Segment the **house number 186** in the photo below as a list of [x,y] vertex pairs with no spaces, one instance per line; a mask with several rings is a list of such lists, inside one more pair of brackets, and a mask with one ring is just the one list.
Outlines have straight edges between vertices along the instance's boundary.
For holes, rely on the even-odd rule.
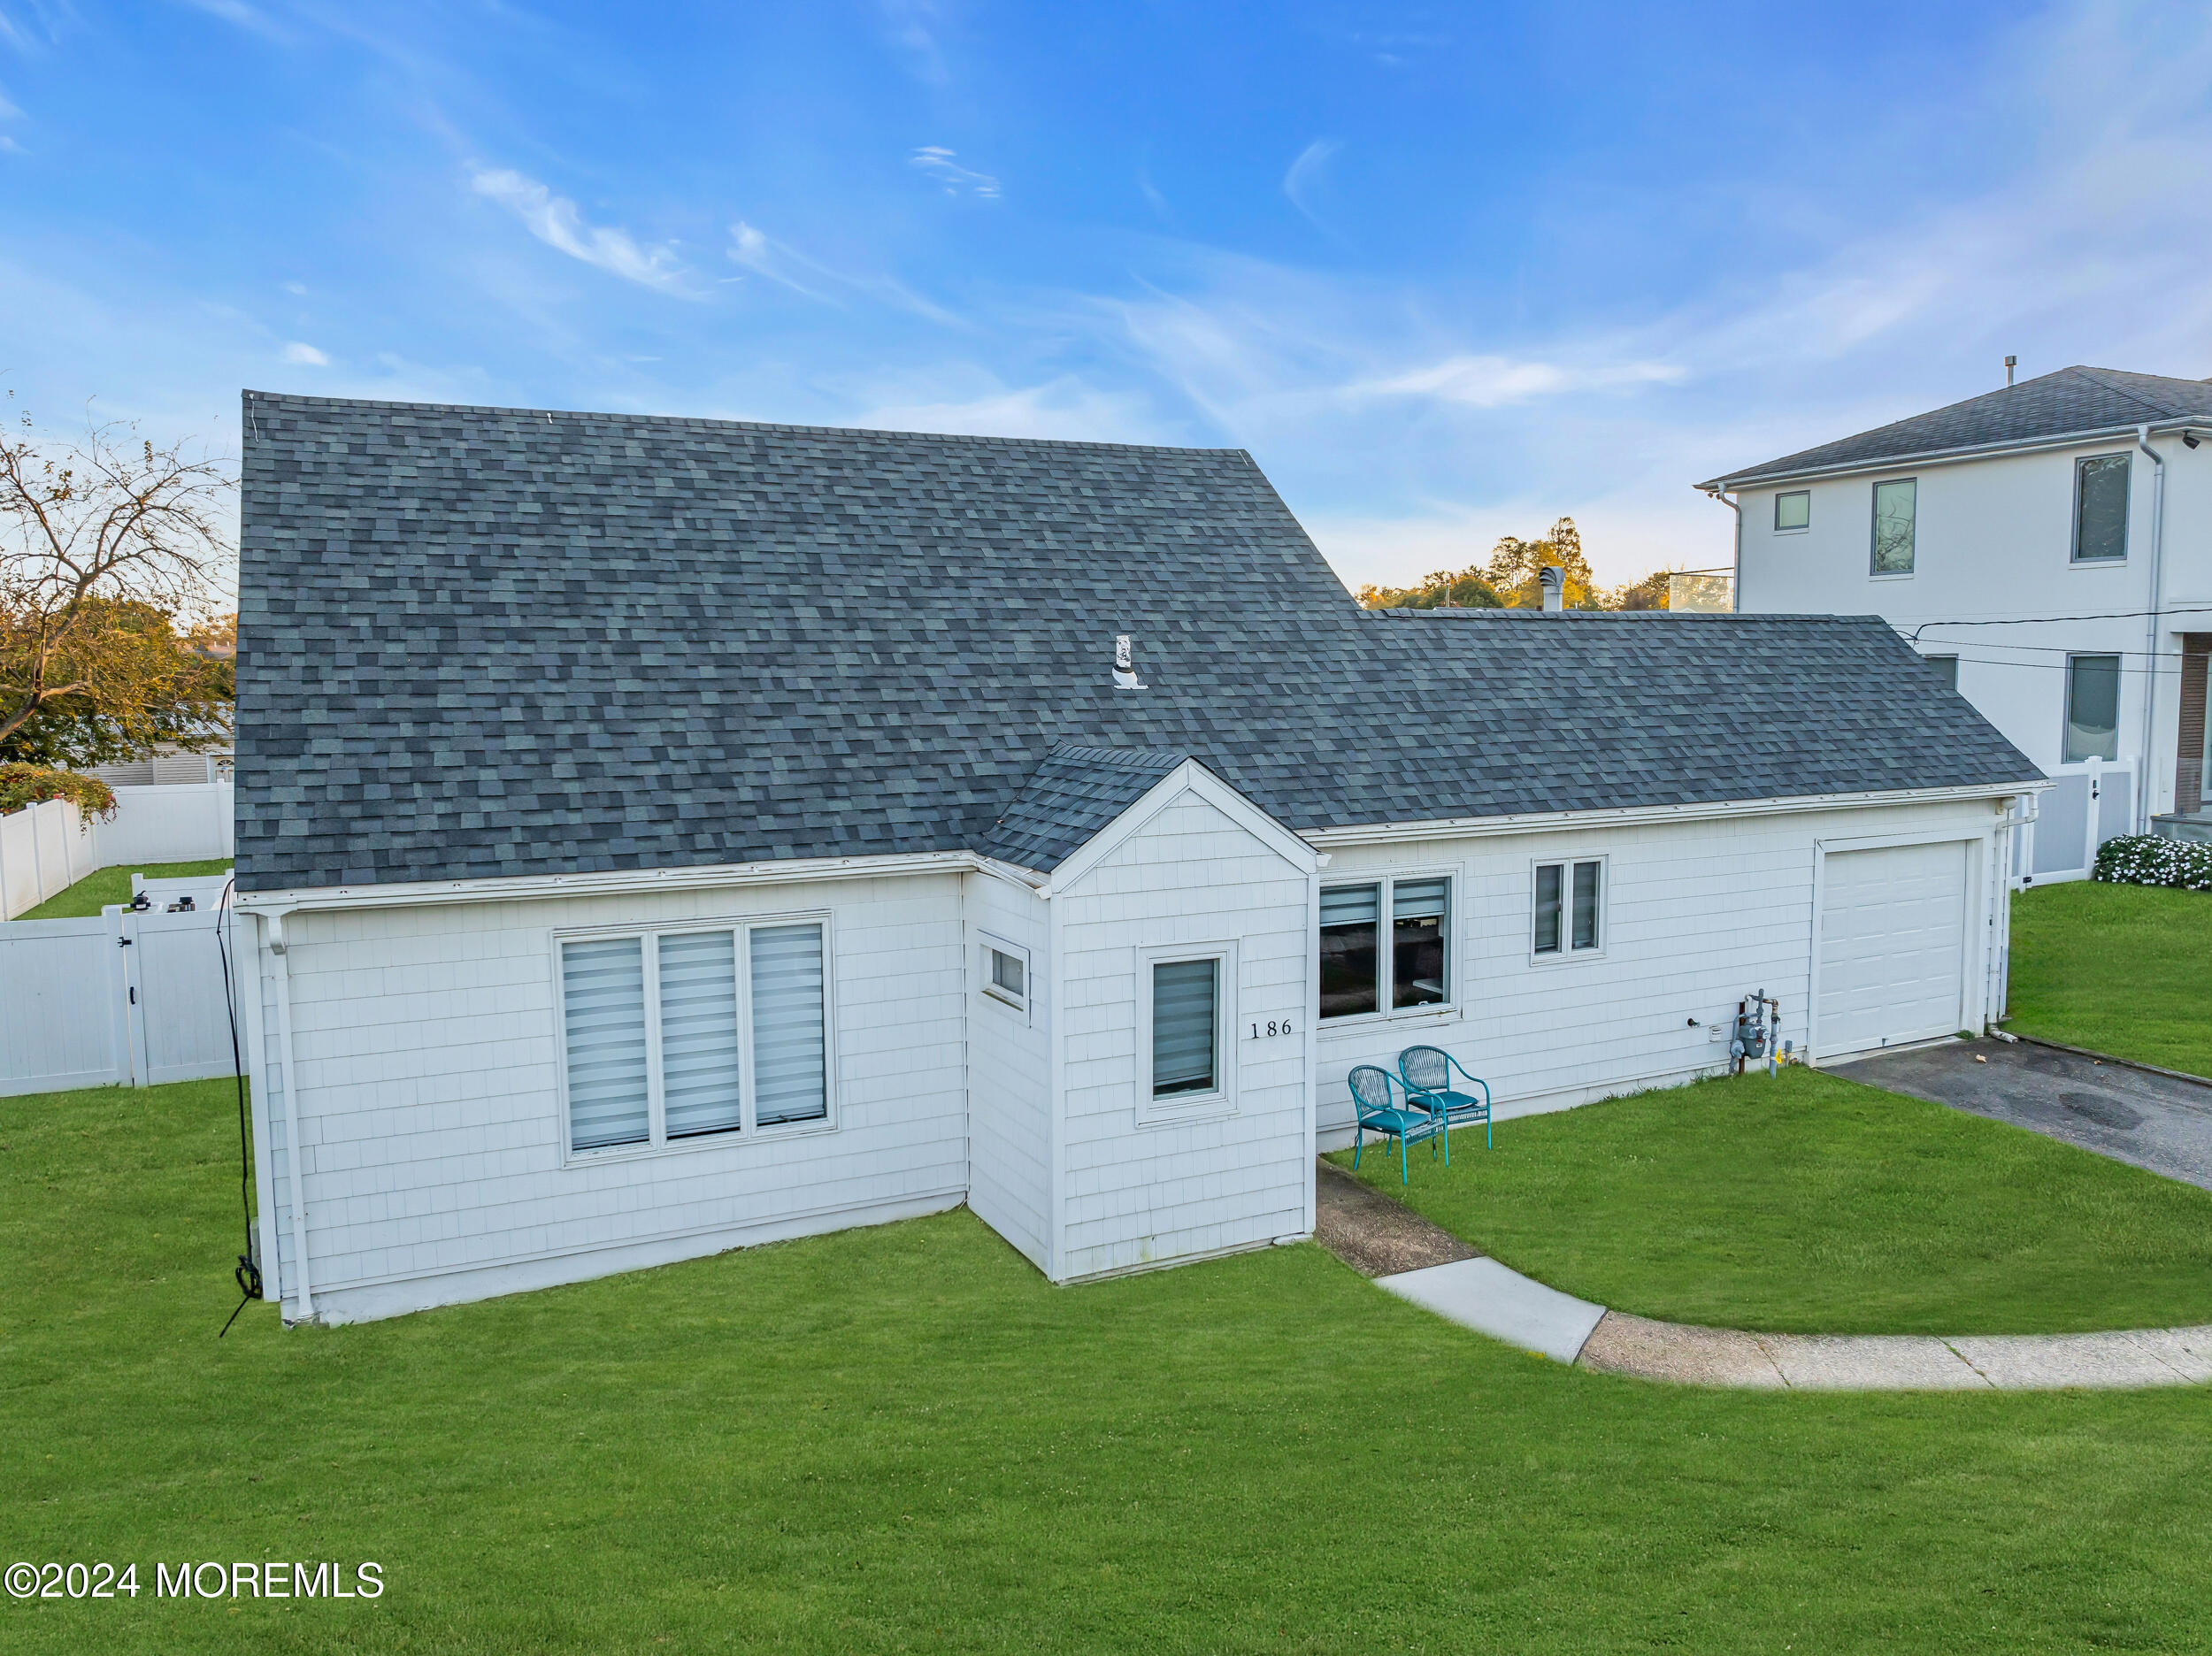
[[1257,1022],[1251,1023],[1251,1039],[1259,1039],[1289,1035],[1294,1032],[1293,1022],[1287,1019],[1268,1020],[1263,1025]]

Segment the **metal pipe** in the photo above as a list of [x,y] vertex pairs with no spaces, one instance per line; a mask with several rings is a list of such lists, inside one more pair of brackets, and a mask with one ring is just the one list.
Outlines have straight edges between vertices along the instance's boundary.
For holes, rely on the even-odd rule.
[[1727,506],[1735,516],[1732,564],[1731,613],[1741,613],[1741,564],[1742,518],[1740,500],[1729,498],[1726,490],[1713,487],[1705,491],[1713,499]]
[[280,1059],[283,1075],[282,1092],[292,1188],[290,1207],[301,1322],[314,1315],[307,1238],[303,1156],[297,1096],[300,1083],[295,1059],[288,966],[288,945],[284,928],[285,914],[280,911],[265,915],[269,948],[276,962],[276,990]]
[[2148,611],[2147,632],[2141,774],[2137,784],[2136,816],[2138,832],[2148,833],[2156,787],[2156,772],[2154,746],[2159,674],[2159,654],[2162,577],[2162,508],[2165,462],[2149,445],[2150,425],[2146,424],[2137,427],[2136,446],[2154,464]]

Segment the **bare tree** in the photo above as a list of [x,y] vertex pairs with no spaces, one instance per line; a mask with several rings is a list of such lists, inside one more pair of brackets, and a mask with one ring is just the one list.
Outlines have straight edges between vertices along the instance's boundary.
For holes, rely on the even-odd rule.
[[0,438],[0,757],[85,763],[144,752],[161,740],[196,749],[219,742],[228,727],[234,671],[214,611],[219,575],[233,556],[221,503],[235,485],[218,462],[188,455],[181,443],[159,448],[124,424],[89,421],[81,441],[59,446],[36,443],[27,412],[21,435]]

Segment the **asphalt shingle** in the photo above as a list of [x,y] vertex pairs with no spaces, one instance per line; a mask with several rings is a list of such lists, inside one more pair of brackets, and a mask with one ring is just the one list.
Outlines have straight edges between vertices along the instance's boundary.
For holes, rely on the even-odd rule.
[[[1292,828],[2013,782],[2038,773],[1877,617],[1546,616],[1534,612],[1370,613],[1358,609],[1246,453],[246,395],[236,864],[245,891],[984,847],[1049,859],[1149,766],[1191,755]],[[1113,686],[1115,634],[1133,634],[1142,691]]]

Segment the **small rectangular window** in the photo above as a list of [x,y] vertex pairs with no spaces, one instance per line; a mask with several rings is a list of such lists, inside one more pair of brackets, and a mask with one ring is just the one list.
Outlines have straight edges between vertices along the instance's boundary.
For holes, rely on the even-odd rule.
[[1019,1007],[1025,1003],[1025,970],[1023,960],[1020,956],[993,947],[988,949],[989,965],[989,987],[995,997]]
[[562,948],[563,1020],[566,1049],[570,1141],[574,1151],[648,1142],[650,1136],[650,1093],[642,939],[632,937],[565,943]]
[[1532,949],[1537,955],[1552,955],[1595,950],[1601,947],[1602,861],[1587,860],[1569,863],[1541,863],[1535,868]]
[[1809,491],[1794,491],[1778,494],[1775,498],[1775,530],[1780,533],[1805,530],[1809,525]]
[[1371,1014],[1380,1008],[1379,931],[1380,886],[1371,885],[1325,888],[1321,893],[1319,923],[1319,1016],[1324,1019]]
[[1931,670],[1947,688],[1955,691],[1957,687],[1958,668],[1958,657],[1955,656],[1930,656],[1924,658]]
[[1152,1094],[1155,1099],[1190,1097],[1220,1091],[1219,959],[1155,962],[1152,969]]
[[670,1138],[740,1130],[742,1113],[739,1050],[734,934],[726,931],[662,934],[658,940],[658,993],[666,1137]]
[[1871,570],[1875,575],[1911,573],[1914,570],[1916,506],[1916,479],[1879,482],[1874,485]]
[[2082,655],[2069,657],[2068,667],[2064,763],[2076,763],[2095,758],[2116,760],[2120,663],[2117,655]]
[[2126,453],[2087,456],[2078,462],[2073,557],[2076,562],[2098,562],[2124,559],[2126,550],[2131,456]]
[[755,928],[749,934],[754,1079],[757,1122],[765,1126],[826,1117],[826,1069],[822,926],[811,924]]
[[1443,1004],[1447,1000],[1448,879],[1444,878],[1394,881],[1392,888],[1393,917],[1392,1005],[1397,1008]]

